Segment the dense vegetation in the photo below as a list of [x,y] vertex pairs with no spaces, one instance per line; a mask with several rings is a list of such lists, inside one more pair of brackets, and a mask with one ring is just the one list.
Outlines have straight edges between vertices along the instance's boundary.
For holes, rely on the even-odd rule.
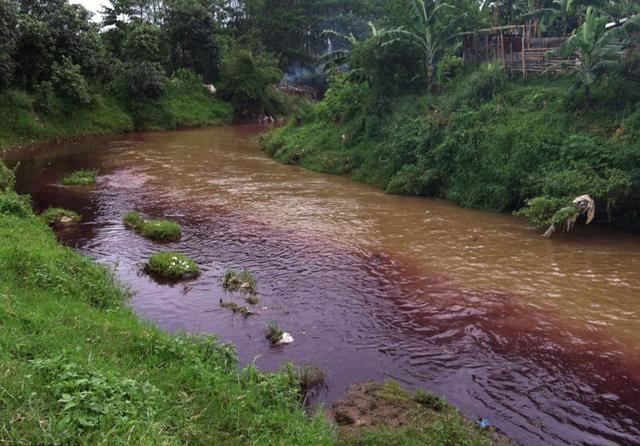
[[327,59],[347,63],[332,71],[330,86],[323,101],[302,107],[287,125],[262,139],[267,152],[283,162],[294,163],[323,172],[347,174],[393,193],[442,197],[461,205],[502,211],[515,210],[538,226],[561,222],[579,212],[571,203],[576,196],[589,193],[597,202],[597,223],[640,229],[640,146],[637,142],[640,134],[640,56],[634,46],[638,44],[638,15],[613,30],[605,27],[611,17],[592,8],[584,8],[585,19],[559,51],[566,57],[580,57],[580,64],[562,76],[542,75],[523,80],[518,76],[509,77],[500,65],[466,68],[458,55],[459,48],[455,43],[464,27],[458,10],[419,0],[407,0],[409,9],[396,28],[373,28],[372,36],[365,40],[350,39],[352,49],[332,54]]
[[[316,70],[312,68],[330,43],[322,33],[328,27],[349,31],[365,29],[367,19],[382,13],[380,6],[385,0],[205,0],[113,0],[102,10],[99,23],[83,6],[69,4],[67,0],[0,0],[0,147],[85,134],[110,133],[144,129],[153,130],[201,126],[228,122],[233,118],[254,119],[258,116],[288,113],[288,100],[274,88],[286,73],[294,78],[303,72],[314,78]],[[216,86],[206,90],[203,84]]]

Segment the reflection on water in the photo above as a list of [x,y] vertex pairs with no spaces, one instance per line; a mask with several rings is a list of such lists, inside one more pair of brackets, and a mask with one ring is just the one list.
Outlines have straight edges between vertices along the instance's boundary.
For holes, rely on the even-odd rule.
[[[591,228],[549,241],[512,216],[467,210],[432,200],[392,196],[342,177],[318,175],[292,166],[279,165],[261,153],[251,139],[259,129],[243,126],[195,131],[130,135],[82,141],[8,155],[8,159],[22,159],[18,188],[33,196],[36,207],[63,206],[81,212],[86,218],[78,230],[60,237],[104,263],[117,264],[118,275],[137,292],[131,303],[139,315],[171,331],[216,332],[221,340],[234,343],[244,363],[254,361],[264,369],[275,369],[286,361],[313,363],[330,370],[329,388],[320,398],[327,402],[339,396],[351,381],[391,378],[441,394],[471,417],[484,417],[524,444],[640,444],[640,238],[635,235],[604,232]],[[172,218],[183,224],[183,241],[162,246],[188,254],[201,265],[204,274],[198,280],[174,286],[159,285],[139,273],[137,265],[160,247],[123,228],[121,214],[135,208],[151,216]],[[259,314],[246,319],[220,307],[220,299],[242,300],[224,293],[218,279],[227,268],[247,266],[254,272],[259,284]],[[92,191],[57,186],[65,171],[86,167],[99,168],[102,176]],[[272,319],[297,339],[286,348],[271,348],[262,331]]]

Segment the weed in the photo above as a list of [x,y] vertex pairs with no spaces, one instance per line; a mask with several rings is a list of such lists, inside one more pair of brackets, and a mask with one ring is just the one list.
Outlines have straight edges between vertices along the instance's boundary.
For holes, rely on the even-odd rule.
[[432,409],[437,411],[444,410],[448,405],[446,401],[442,398],[438,396],[418,388],[414,396],[414,400],[418,403],[424,406]]
[[181,279],[189,279],[198,277],[200,274],[200,269],[194,261],[183,255],[176,252],[169,251],[157,253],[151,256],[144,267],[145,272],[159,276],[163,278],[176,280]]
[[259,300],[257,296],[253,295],[246,297],[246,302],[250,305],[257,305],[259,302]]
[[257,283],[251,272],[246,267],[238,274],[234,269],[227,270],[221,280],[224,289],[228,291],[240,291],[250,293],[255,293],[257,290]]
[[309,394],[324,386],[328,375],[327,371],[317,366],[307,364],[296,369],[296,378],[300,386],[301,394],[305,397]]
[[276,321],[271,321],[267,326],[265,333],[266,338],[273,344],[276,344],[282,339],[284,332],[281,330]]
[[84,169],[86,170],[78,170],[71,173],[64,177],[63,181],[62,181],[64,185],[73,186],[83,186],[95,184],[98,173],[98,170],[94,169],[90,170]]
[[244,316],[247,317],[253,314],[249,308],[248,307],[239,305],[234,302],[230,301],[224,301],[220,300],[220,305],[224,308],[230,309],[234,314],[239,314]]

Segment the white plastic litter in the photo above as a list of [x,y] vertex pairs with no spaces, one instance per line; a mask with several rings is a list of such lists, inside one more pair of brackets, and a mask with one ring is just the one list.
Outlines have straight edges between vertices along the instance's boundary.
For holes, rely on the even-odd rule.
[[284,332],[282,335],[281,339],[278,342],[278,344],[289,344],[295,341],[291,334]]

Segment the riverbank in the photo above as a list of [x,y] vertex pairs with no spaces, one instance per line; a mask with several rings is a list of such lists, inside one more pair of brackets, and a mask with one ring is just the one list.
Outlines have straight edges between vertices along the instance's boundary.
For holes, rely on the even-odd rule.
[[422,393],[414,400],[407,392],[396,390],[384,394],[392,400],[398,400],[412,414],[428,411],[430,417],[413,417],[401,426],[386,425],[334,428],[320,411],[309,417],[301,407],[301,390],[295,370],[288,365],[279,373],[264,373],[251,366],[239,369],[234,347],[220,343],[212,336],[169,335],[150,324],[140,321],[126,305],[128,293],[115,279],[112,272],[73,250],[58,244],[54,234],[31,209],[28,199],[9,190],[0,193],[0,359],[2,365],[0,427],[0,442],[26,444],[276,444],[280,445],[367,444],[388,444],[385,439],[396,438],[398,444],[410,444],[415,439],[436,444],[462,438],[470,445],[490,444],[487,434],[463,419],[457,411]]
[[325,99],[321,103],[307,105],[285,126],[263,137],[262,144],[267,153],[282,162],[299,165],[319,172],[348,175],[357,180],[375,185],[391,193],[443,198],[462,206],[500,211],[517,211],[541,228],[550,224],[559,211],[579,195],[590,194],[597,202],[596,224],[631,230],[640,229],[638,198],[640,194],[640,149],[636,141],[640,133],[640,115],[637,110],[637,80],[622,77],[615,82],[599,84],[594,90],[590,105],[581,94],[571,93],[572,78],[538,76],[527,80],[509,77],[498,67],[488,67],[472,73],[459,75],[443,84],[441,93],[377,99],[367,82],[359,83],[344,75],[335,77]]
[[233,109],[229,104],[216,98],[206,91],[202,85],[178,78],[172,78],[161,96],[158,100],[138,101],[127,101],[111,94],[107,91],[93,94],[91,104],[80,106],[69,104],[64,99],[54,96],[45,98],[41,95],[20,90],[6,90],[0,94],[0,149],[16,146],[62,140],[81,136],[113,134],[147,130],[165,130],[201,127],[224,124],[230,124],[233,117]]

